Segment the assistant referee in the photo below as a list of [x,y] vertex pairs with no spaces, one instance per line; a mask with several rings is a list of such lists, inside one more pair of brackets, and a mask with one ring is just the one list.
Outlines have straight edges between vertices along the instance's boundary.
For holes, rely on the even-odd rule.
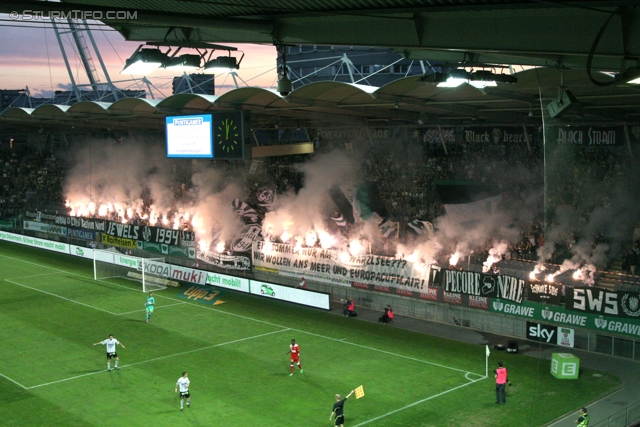
[[330,416],[330,421],[332,421],[334,415],[336,416],[335,421],[335,426],[344,427],[344,405],[348,398],[353,394],[355,390],[353,390],[342,400],[340,394],[335,395],[336,402],[333,406],[333,410]]

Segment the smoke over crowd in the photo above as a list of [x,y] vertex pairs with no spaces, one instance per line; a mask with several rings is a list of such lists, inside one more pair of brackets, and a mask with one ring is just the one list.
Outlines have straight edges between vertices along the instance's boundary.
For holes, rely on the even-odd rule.
[[[538,258],[531,279],[550,280],[567,272],[573,279],[593,284],[594,272],[620,253],[621,244],[631,241],[639,213],[637,177],[633,173],[634,161],[624,154],[605,150],[585,152],[573,147],[547,152],[545,166],[540,146],[499,147],[463,144],[443,152],[421,139],[407,137],[404,142],[376,141],[325,150],[309,155],[248,161],[168,160],[160,143],[139,139],[118,144],[95,140],[73,150],[63,190],[71,215],[90,217],[194,231],[201,251],[224,251],[241,228],[247,224],[261,225],[264,239],[298,246],[332,248],[355,255],[371,252],[425,264],[438,263],[449,269],[461,264],[471,255],[483,257],[484,272],[506,256],[517,257],[520,245],[525,243]],[[447,207],[436,197],[435,182],[442,179],[476,181],[495,187],[501,196],[487,210],[465,222],[447,214]],[[357,191],[374,181],[380,193],[367,196],[380,198],[387,208],[365,214],[355,202]],[[329,191],[338,187],[354,207],[353,223],[343,223],[341,210]],[[555,260],[561,267],[549,269],[549,261]],[[420,228],[406,226],[412,219]]]

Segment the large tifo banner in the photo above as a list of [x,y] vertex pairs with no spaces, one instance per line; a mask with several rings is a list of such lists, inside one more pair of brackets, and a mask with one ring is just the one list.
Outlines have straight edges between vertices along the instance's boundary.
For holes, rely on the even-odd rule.
[[405,289],[420,290],[428,289],[429,270],[428,266],[421,268],[413,263],[403,260],[372,255],[358,256],[342,255],[337,251],[318,248],[297,248],[291,245],[265,242],[253,242],[253,260],[254,266],[266,269],[285,270],[292,272],[297,272],[302,276],[318,276],[326,278],[344,279],[384,286],[392,286]]
[[468,271],[446,270],[436,266],[432,266],[432,271],[433,285],[442,287],[444,292],[458,293],[482,297],[500,298],[512,301],[518,303],[522,303],[524,295],[525,285],[525,281],[514,277],[503,275],[494,275]]

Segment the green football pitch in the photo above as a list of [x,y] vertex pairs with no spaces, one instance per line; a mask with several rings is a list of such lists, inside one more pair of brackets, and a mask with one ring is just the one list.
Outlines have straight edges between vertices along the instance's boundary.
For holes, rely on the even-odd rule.
[[[557,380],[549,374],[550,361],[527,356],[500,354],[509,370],[513,386],[507,388],[507,405],[496,405],[493,374],[499,356],[494,351],[489,358],[489,377],[485,379],[485,347],[398,329],[250,295],[222,290],[223,305],[208,305],[177,297],[181,290],[173,288],[155,293],[156,309],[150,323],[145,323],[144,296],[138,283],[122,280],[93,281],[92,262],[2,242],[0,246],[0,343],[0,425],[5,426],[230,426],[234,427],[331,426],[329,419],[336,392],[343,395],[363,384],[366,395],[358,400],[353,395],[345,405],[346,427],[481,426],[541,426],[620,387],[622,381],[606,373],[582,369],[579,380]],[[126,348],[118,348],[121,369],[106,372],[105,347],[91,345],[107,338],[112,333]],[[183,370],[189,372],[192,405],[181,413],[174,387]],[[304,372],[289,376],[289,345],[292,338],[300,345]]]

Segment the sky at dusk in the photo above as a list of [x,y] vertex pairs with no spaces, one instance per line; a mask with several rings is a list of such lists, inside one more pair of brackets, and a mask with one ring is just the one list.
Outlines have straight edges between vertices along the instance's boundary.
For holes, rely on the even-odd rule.
[[[28,87],[33,97],[50,97],[54,90],[67,90],[70,86],[71,80],[65,66],[59,45],[50,21],[41,21],[36,25],[22,23],[10,20],[9,15],[0,13],[0,89],[24,89]],[[245,53],[237,75],[250,86],[274,88],[277,83],[276,58],[276,50],[273,46],[228,44]],[[92,25],[91,30],[112,82],[143,77],[120,74],[125,62],[141,43],[125,41],[123,36],[109,27]],[[76,84],[85,84],[89,82],[70,34],[63,34],[62,38]],[[156,71],[147,75],[147,79],[157,88],[152,88],[155,98],[163,98],[172,94],[171,81],[181,72]],[[225,74],[216,77],[217,95],[229,89],[227,85],[234,85],[231,75]],[[147,89],[142,83],[129,81],[115,84],[122,89]],[[99,72],[100,82],[106,82],[99,63],[90,47],[94,65]],[[214,56],[227,56],[226,51],[215,51]],[[193,51],[183,50],[179,53],[196,53]],[[241,53],[235,52],[233,56],[241,57]],[[245,86],[242,82],[238,81],[239,86]],[[90,40],[85,37],[88,46]],[[95,20],[88,23],[96,24]]]

